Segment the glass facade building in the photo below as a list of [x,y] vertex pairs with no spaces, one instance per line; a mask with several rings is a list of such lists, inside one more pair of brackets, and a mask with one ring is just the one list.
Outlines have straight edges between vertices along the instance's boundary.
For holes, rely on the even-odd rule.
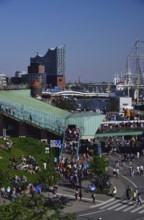
[[39,65],[43,65],[45,67],[45,71],[48,77],[49,76],[65,76],[65,47],[63,46],[59,46],[61,47],[49,48],[47,52],[44,56],[42,56],[38,54],[34,57],[31,57],[30,59],[30,63],[38,63]]

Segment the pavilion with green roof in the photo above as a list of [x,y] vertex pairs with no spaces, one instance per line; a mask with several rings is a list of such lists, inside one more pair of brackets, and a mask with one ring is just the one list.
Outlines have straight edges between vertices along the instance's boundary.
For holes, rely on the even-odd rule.
[[62,135],[65,130],[69,125],[73,125],[80,129],[81,134],[81,138],[86,139],[90,139],[94,138],[96,132],[105,116],[101,114],[99,114],[95,112],[70,112],[53,106],[35,98],[32,98],[31,95],[30,90],[1,90],[0,93],[0,104],[5,112],[6,112],[6,108],[8,108],[7,115],[8,113],[11,117],[14,116],[14,118],[24,122],[30,122],[34,125],[40,127],[40,128],[50,130],[60,135]]

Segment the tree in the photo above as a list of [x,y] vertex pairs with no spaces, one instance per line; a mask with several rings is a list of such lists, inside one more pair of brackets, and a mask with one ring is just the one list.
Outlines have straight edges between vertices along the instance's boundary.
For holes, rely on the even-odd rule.
[[94,155],[91,161],[90,162],[90,168],[94,174],[98,175],[96,176],[102,175],[106,173],[106,169],[108,165],[108,161],[104,159],[98,155]]
[[98,155],[94,155],[91,161],[90,162],[90,168],[95,177],[95,184],[97,188],[97,190],[100,190],[101,191],[108,188],[109,186],[109,179],[110,177],[107,171],[108,163],[109,162]]
[[109,106],[108,104],[107,109],[108,111],[117,112],[119,111],[119,107],[118,100],[115,98],[111,98],[109,102]]
[[67,110],[71,110],[75,109],[75,105],[76,103],[74,99],[62,97],[57,97],[59,98],[55,98],[52,102],[52,106],[53,105],[59,108]]
[[46,169],[43,169],[37,174],[37,178],[38,182],[39,182],[46,185],[51,186],[55,185],[55,183],[56,185],[59,179],[59,175],[56,171],[54,161],[54,157],[55,157],[54,153],[52,149],[51,148],[48,156],[47,166]]
[[15,199],[11,202],[0,207],[0,219],[7,220],[13,220],[13,219],[17,220],[22,219],[20,220],[25,220],[29,219],[34,220],[40,220],[38,219],[45,220],[74,220],[76,216],[72,215],[62,215],[60,212],[61,206],[57,207],[55,206],[48,208],[50,207],[45,206],[45,197],[40,194],[36,194],[32,197],[31,197],[24,194],[18,198]]

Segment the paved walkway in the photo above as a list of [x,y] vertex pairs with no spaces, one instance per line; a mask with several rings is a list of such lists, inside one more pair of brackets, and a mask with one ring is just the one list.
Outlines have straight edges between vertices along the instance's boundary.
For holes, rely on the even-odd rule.
[[[83,196],[82,201],[79,200],[75,201],[74,190],[69,186],[71,185],[63,186],[60,183],[58,186],[58,190],[57,194],[61,196],[61,195],[69,197],[73,199],[72,205],[69,205],[65,207],[62,211],[65,213],[74,213],[86,210],[95,206],[100,205],[98,204],[103,204],[109,200],[111,201],[112,197],[108,195],[100,194],[96,194],[96,204],[93,204],[92,197],[91,199],[91,194],[89,191],[88,193],[84,191],[84,189],[82,190]],[[112,186],[116,186],[118,191],[116,197],[117,198],[124,198],[127,185],[126,186],[122,183],[121,178],[121,176],[119,179],[111,177],[111,182]],[[90,185],[90,181],[87,180],[82,182],[82,187],[85,188],[89,183]]]

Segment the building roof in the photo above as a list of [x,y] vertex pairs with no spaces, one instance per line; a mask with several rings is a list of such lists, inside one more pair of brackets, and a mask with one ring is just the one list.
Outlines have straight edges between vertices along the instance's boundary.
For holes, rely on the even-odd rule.
[[37,81],[36,81],[31,84],[31,88],[37,88],[41,87],[41,84]]
[[0,93],[0,104],[3,104],[4,106],[8,106],[12,109],[15,109],[15,117],[18,117],[19,119],[28,121],[29,119],[29,115],[32,115],[33,119],[33,123],[36,125],[41,126],[39,127],[50,129],[59,132],[62,134],[64,129],[66,129],[68,125],[76,125],[77,128],[80,128],[82,137],[94,137],[94,136],[102,121],[104,117],[104,115],[98,114],[95,112],[69,112],[56,107],[31,97],[30,94],[30,90],[1,90]]

